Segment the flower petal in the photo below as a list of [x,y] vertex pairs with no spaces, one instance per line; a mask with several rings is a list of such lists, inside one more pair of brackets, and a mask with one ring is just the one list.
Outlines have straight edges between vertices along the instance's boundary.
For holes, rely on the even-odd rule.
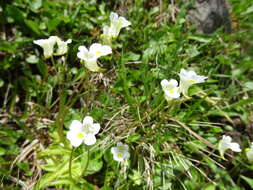
[[90,116],[86,116],[83,120],[83,125],[92,125],[93,123],[93,118]]
[[116,22],[118,19],[118,14],[114,12],[111,12],[110,15],[110,21],[112,22]]
[[239,144],[237,143],[231,143],[230,145],[230,149],[235,152],[241,152],[241,149]]
[[161,82],[162,89],[163,88],[167,88],[165,87],[169,85],[169,81],[165,79],[164,78]]
[[98,66],[97,61],[98,60],[95,59],[91,60],[85,60],[85,62],[84,63],[86,68],[93,72],[98,72],[102,70],[101,67]]
[[177,80],[173,79],[172,79],[169,81],[169,85],[170,83],[173,87],[177,87],[178,85],[178,84]]
[[94,123],[93,126],[92,126],[94,131],[93,132],[94,135],[98,133],[100,129],[100,124],[98,123]]
[[78,49],[81,53],[87,53],[88,51],[88,49],[84,46],[79,46]]
[[117,145],[118,146],[116,147],[121,146],[124,144],[122,142],[118,142]]
[[124,149],[127,151],[129,150],[129,146],[127,144],[123,144]]
[[231,143],[232,142],[232,138],[229,136],[223,135],[222,137],[222,141],[225,143]]
[[90,48],[89,52],[94,55],[98,58],[102,56],[104,56],[112,53],[112,50],[110,46],[106,45],[102,45],[98,43],[95,43],[91,45]]
[[103,46],[99,43],[94,43],[90,46],[89,50],[90,52],[94,52],[101,49],[102,47]]
[[85,60],[85,56],[82,52],[78,52],[77,55],[78,58],[82,60]]
[[121,24],[121,28],[127,27],[127,26],[131,25],[131,21],[130,23],[125,17],[119,17],[119,21]]
[[75,131],[68,131],[67,134],[67,138],[70,142],[72,146],[77,147],[81,145],[83,141],[83,139],[79,138],[78,139]]
[[161,85],[164,91],[165,90],[170,90],[178,86],[178,84],[177,80],[173,79],[169,80],[169,81],[165,79],[161,81]]
[[125,152],[123,157],[125,158],[123,159],[127,159],[130,158],[130,153],[129,152]]
[[111,149],[111,153],[114,154],[116,154],[117,150],[117,148],[116,147],[112,147]]
[[122,157],[118,157],[116,153],[115,155],[114,153],[113,158],[115,161],[121,162],[125,159]]
[[92,145],[96,143],[96,139],[95,135],[87,135],[86,137],[85,135],[84,142],[86,145]]
[[72,131],[72,130],[75,131],[81,131],[81,130],[83,126],[81,122],[77,120],[73,120],[70,125],[69,129]]

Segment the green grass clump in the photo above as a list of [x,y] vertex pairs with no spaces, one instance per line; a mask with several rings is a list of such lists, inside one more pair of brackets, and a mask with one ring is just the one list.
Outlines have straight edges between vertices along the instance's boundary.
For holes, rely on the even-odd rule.
[[[224,34],[221,29],[210,35],[196,34],[186,19],[188,5],[181,1],[175,2],[174,8],[168,1],[106,1],[98,0],[86,1],[15,0],[8,2],[0,1],[0,91],[0,164],[1,188],[6,190],[25,189],[99,189],[104,190],[147,189],[162,190],[173,189],[236,190],[253,188],[253,167],[246,158],[245,149],[249,147],[252,141],[253,103],[253,59],[252,55],[253,45],[253,14],[251,1],[231,0],[233,30],[232,34]],[[112,44],[113,53],[98,60],[104,72],[94,73],[87,70],[77,57],[78,47],[84,45],[89,47],[92,43],[101,42],[102,27],[109,24],[109,16],[111,11],[124,15],[132,24],[128,30],[124,29]],[[165,100],[160,83],[163,79],[179,78],[178,74],[181,68],[193,68],[197,73],[209,77],[206,82],[190,87],[189,97],[183,97],[169,105]],[[100,132],[96,135],[97,143],[91,146],[82,145],[73,150],[66,136],[71,120],[82,120],[88,114],[101,124]],[[72,39],[67,55],[45,59],[40,48],[34,44],[32,40],[45,39],[56,34],[64,40]],[[235,142],[239,143],[242,149],[241,153],[226,152],[224,160],[219,154],[217,146],[223,134],[231,136]],[[130,158],[127,162],[119,163],[112,159],[111,149],[119,140],[129,145]]]

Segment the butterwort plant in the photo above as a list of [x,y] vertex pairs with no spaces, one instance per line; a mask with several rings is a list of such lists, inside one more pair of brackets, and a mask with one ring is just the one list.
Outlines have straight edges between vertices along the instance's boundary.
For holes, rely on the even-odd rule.
[[[71,179],[72,177],[72,171],[71,173],[72,165],[72,158],[74,150],[74,148],[78,147],[83,144],[84,144],[88,146],[92,145],[96,143],[96,136],[94,135],[98,134],[98,133],[100,129],[100,124],[98,123],[94,123],[93,119],[91,116],[87,116],[85,117],[84,118],[82,122],[81,122],[77,120],[73,120],[70,125],[69,130],[67,133],[67,138],[72,146],[73,146],[70,154],[69,165],[69,174]],[[86,147],[87,155],[87,163],[85,169],[86,170],[88,166],[89,156],[89,149],[90,148]]]
[[127,144],[123,144],[122,142],[118,142],[117,145],[117,146],[111,148],[111,152],[113,155],[113,159],[116,161],[121,162],[128,159],[130,157],[129,148]]
[[165,99],[168,101],[172,101],[170,100],[176,99],[180,97],[180,94],[177,80],[173,79],[169,80],[169,81],[165,79],[161,81],[161,85],[164,92]]
[[223,135],[221,140],[219,141],[218,148],[219,151],[222,158],[223,157],[224,159],[224,154],[226,150],[230,149],[235,152],[241,152],[241,149],[239,144],[235,142],[232,142],[232,138],[229,136]]
[[131,25],[131,22],[129,21],[124,17],[120,16],[116,13],[115,12],[111,12],[110,15],[110,26],[104,26],[103,29],[102,39],[104,39],[104,41],[109,43],[118,36],[122,28],[123,28],[127,27]]
[[197,75],[194,71],[190,70],[181,69],[180,73],[179,74],[180,79],[180,83],[178,86],[178,81],[174,79],[170,79],[169,82],[167,79],[163,79],[161,82],[162,89],[164,92],[164,96],[167,101],[171,103],[173,99],[177,99],[180,98],[181,93],[186,96],[187,96],[189,87],[194,84],[201,83],[205,81],[208,77],[204,76]]
[[209,77],[198,75],[195,71],[182,69],[181,70],[179,74],[180,80],[179,90],[182,94],[187,96],[189,87],[194,84],[206,82],[204,81]]
[[56,56],[58,56],[66,54],[68,49],[68,44],[72,42],[71,38],[66,41],[61,40],[58,36],[51,36],[47,39],[44,39],[34,40],[33,43],[40,46],[43,50],[44,57],[47,59],[55,55]]
[[89,49],[88,49],[84,46],[79,46],[77,56],[83,62],[84,62],[85,67],[89,70],[93,72],[97,72],[102,71],[102,68],[98,66],[97,61],[97,60],[99,57],[108,55],[112,53],[112,51],[111,47],[107,45],[103,45],[98,43],[95,43],[91,45]]
[[95,135],[98,134],[98,133],[100,129],[100,125],[99,123],[95,123],[93,122],[93,118],[89,116],[86,116],[83,120],[82,122],[81,122],[77,120],[73,120],[70,126],[70,130],[67,133],[67,138],[70,142],[72,146],[77,147],[81,145],[83,143],[87,145],[92,145],[96,143],[96,139]]

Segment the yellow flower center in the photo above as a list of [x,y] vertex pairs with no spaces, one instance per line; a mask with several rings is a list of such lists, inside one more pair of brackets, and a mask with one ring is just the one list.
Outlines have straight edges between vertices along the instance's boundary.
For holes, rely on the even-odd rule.
[[172,89],[170,90],[169,91],[170,94],[174,94],[174,89]]
[[102,54],[102,52],[98,50],[97,52],[96,50],[96,55],[98,55]]
[[123,155],[122,153],[118,153],[117,155],[120,159],[121,157],[122,159]]
[[195,83],[195,80],[190,79],[190,80],[187,81],[192,84],[193,83]]
[[78,133],[77,134],[77,138],[82,139],[84,138],[84,135],[80,132]]
[[118,27],[119,26],[123,25],[123,22],[121,20],[117,22]]

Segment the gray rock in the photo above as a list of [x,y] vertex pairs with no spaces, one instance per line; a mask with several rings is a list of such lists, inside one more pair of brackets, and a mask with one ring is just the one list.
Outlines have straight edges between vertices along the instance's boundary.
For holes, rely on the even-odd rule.
[[191,9],[189,11],[187,16],[189,21],[197,27],[197,32],[200,33],[212,33],[217,29],[223,25],[226,32],[231,32],[231,25],[228,4],[225,0],[196,0]]

